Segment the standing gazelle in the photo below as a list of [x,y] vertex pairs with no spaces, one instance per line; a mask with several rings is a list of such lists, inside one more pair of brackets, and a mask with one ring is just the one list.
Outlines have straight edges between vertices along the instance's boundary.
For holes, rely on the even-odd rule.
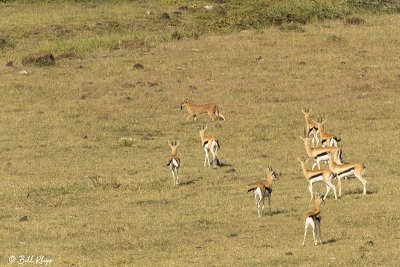
[[339,145],[336,143],[340,142],[341,139],[336,136],[336,135],[325,132],[323,123],[324,124],[327,120],[328,119],[323,120],[325,121],[319,120],[317,122],[313,120],[313,121],[317,126],[321,142],[322,146],[323,147],[327,146],[334,147],[332,146],[336,147]]
[[319,243],[321,244],[322,242],[320,224],[321,221],[320,210],[321,203],[325,203],[322,197],[323,193],[320,197],[317,193],[314,198],[314,206],[312,210],[307,212],[304,214],[305,222],[305,229],[303,241],[302,245],[304,246],[308,227],[311,226],[312,228],[312,232],[314,240],[314,244],[317,245],[319,238]]
[[200,128],[199,130],[200,138],[201,138],[202,146],[205,152],[205,157],[204,166],[207,166],[207,162],[209,167],[210,165],[211,167],[208,152],[211,152],[213,159],[213,165],[214,163],[214,162],[218,162],[217,154],[220,147],[219,142],[217,138],[213,136],[205,136],[204,133],[207,128],[207,124],[204,128]]
[[213,122],[216,118],[220,118],[225,121],[225,117],[219,112],[219,107],[215,104],[211,103],[207,104],[202,104],[198,105],[194,104],[190,104],[186,98],[181,104],[180,107],[181,111],[185,106],[189,114],[187,118],[187,120],[193,119],[195,121],[197,120],[197,116],[198,114],[207,113],[211,118]]
[[[303,115],[304,113],[305,123],[305,131],[306,137],[308,137],[312,136],[312,140],[313,146],[317,146],[319,141],[318,138],[318,128],[316,124],[313,121],[311,117],[311,109],[305,109],[307,110],[302,110]],[[315,145],[314,143],[315,141]]]
[[275,180],[279,180],[276,174],[273,170],[271,166],[268,166],[267,175],[264,181],[257,181],[253,183],[252,183],[248,185],[253,187],[248,190],[248,192],[253,191],[255,199],[258,215],[260,218],[264,209],[265,196],[267,195],[268,199],[269,212],[272,216],[270,202],[271,201],[272,187],[272,182]]
[[169,157],[168,158],[168,162],[167,166],[169,166],[172,172],[173,181],[174,185],[179,185],[178,170],[180,166],[180,160],[177,156],[177,148],[179,145],[179,141],[168,141],[168,145],[169,145],[171,149],[171,153]]
[[362,176],[365,169],[366,168],[364,164],[360,163],[345,164],[341,164],[340,158],[339,157],[337,153],[331,154],[333,153],[330,153],[329,162],[329,168],[335,176],[336,175],[338,179],[339,197],[341,196],[341,180],[342,178],[347,177],[353,175],[362,183],[363,187],[363,193],[365,196],[366,192],[366,186],[367,182]]
[[311,145],[309,141],[309,138],[304,138],[300,136],[300,139],[303,140],[307,154],[310,158],[313,158],[315,162],[312,167],[313,171],[316,165],[320,170],[320,162],[323,161],[328,161],[329,159],[329,152],[331,153],[338,152],[341,157],[341,152],[340,148],[336,147],[311,147]]
[[337,199],[336,188],[331,182],[333,177],[334,177],[333,173],[326,169],[320,170],[308,170],[305,165],[308,160],[304,161],[298,158],[297,160],[300,162],[303,172],[303,173],[305,177],[309,183],[309,190],[311,197],[312,200],[313,198],[313,184],[317,182],[324,182],[326,185],[326,193],[324,197],[325,200],[331,188],[333,190],[335,197],[335,199]]

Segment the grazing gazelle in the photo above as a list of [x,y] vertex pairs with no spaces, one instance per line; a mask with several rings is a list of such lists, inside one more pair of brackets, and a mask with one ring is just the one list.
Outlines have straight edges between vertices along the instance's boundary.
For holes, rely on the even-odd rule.
[[335,199],[337,199],[336,188],[332,183],[331,181],[334,176],[332,172],[326,169],[320,170],[307,170],[305,165],[308,160],[304,161],[299,158],[297,159],[300,163],[303,171],[303,173],[305,177],[309,183],[309,190],[311,197],[312,200],[313,196],[313,184],[317,182],[324,182],[326,185],[326,193],[324,197],[325,200],[327,196],[331,188],[332,188],[333,191],[335,196]]
[[318,128],[316,124],[313,121],[311,117],[311,109],[305,109],[307,110],[302,110],[303,115],[304,113],[305,123],[305,131],[306,137],[308,137],[312,136],[312,142],[313,146],[317,146],[319,141],[318,138]]
[[207,128],[207,124],[204,128],[200,128],[199,131],[200,136],[202,144],[202,146],[205,152],[205,157],[204,166],[207,166],[207,162],[209,167],[210,165],[211,167],[208,152],[211,152],[213,159],[213,165],[214,163],[214,162],[218,162],[217,154],[220,147],[219,142],[217,138],[213,136],[205,136],[204,133]]
[[341,149],[337,147],[311,147],[309,140],[309,138],[304,138],[300,136],[300,139],[303,140],[307,154],[310,158],[313,158],[315,162],[312,167],[313,171],[316,165],[320,170],[320,162],[323,161],[328,161],[329,159],[329,152],[333,153],[335,152],[339,152],[340,157],[341,155]]
[[187,118],[187,120],[193,119],[195,121],[197,120],[197,116],[198,114],[207,113],[211,118],[213,122],[216,118],[220,118],[225,121],[225,117],[219,112],[219,107],[215,104],[211,103],[207,104],[202,104],[198,105],[194,104],[190,104],[186,98],[181,104],[180,107],[181,111],[185,106],[189,114]]
[[336,143],[340,142],[341,139],[336,136],[336,135],[328,133],[324,131],[324,125],[323,125],[327,120],[328,119],[323,120],[325,121],[319,120],[317,122],[313,120],[313,121],[317,126],[322,146],[323,147],[327,146],[334,147],[332,146],[336,147],[339,145]]
[[320,224],[321,220],[320,211],[321,202],[324,203],[324,201],[322,197],[324,195],[319,196],[316,194],[314,198],[314,206],[312,210],[307,212],[304,214],[305,222],[305,229],[303,241],[302,246],[304,246],[307,232],[309,226],[313,227],[312,228],[312,232],[314,240],[314,244],[317,245],[319,238],[319,243],[321,244],[322,242]]
[[260,218],[264,209],[264,203],[265,197],[267,194],[268,200],[269,212],[271,215],[271,208],[270,204],[272,189],[272,182],[275,180],[279,180],[276,174],[271,167],[272,166],[268,166],[267,175],[264,181],[257,181],[253,183],[252,183],[248,185],[253,187],[248,190],[248,192],[253,191],[254,193],[257,211],[259,216]]
[[169,166],[172,172],[173,181],[174,185],[179,185],[178,170],[180,166],[180,160],[177,156],[177,148],[179,145],[179,141],[168,141],[168,143],[171,149],[171,153],[169,157],[168,158],[168,162],[167,166]]
[[362,176],[365,169],[366,168],[364,164],[360,163],[345,164],[341,164],[340,158],[339,157],[337,153],[331,154],[333,153],[330,153],[329,162],[329,168],[332,172],[338,179],[339,197],[341,196],[341,179],[345,177],[347,177],[353,175],[362,183],[363,187],[363,193],[365,196],[366,192],[366,186],[367,182]]

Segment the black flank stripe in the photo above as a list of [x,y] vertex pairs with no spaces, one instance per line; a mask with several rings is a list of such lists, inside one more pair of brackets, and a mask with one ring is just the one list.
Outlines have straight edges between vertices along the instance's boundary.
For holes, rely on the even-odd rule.
[[203,147],[208,144],[208,140],[207,140],[203,142]]
[[322,157],[328,155],[328,152],[324,152],[322,153],[317,155],[317,159],[319,157]]
[[317,174],[316,174],[310,177],[309,180],[313,180],[312,179],[320,177],[322,174],[323,173],[319,173]]
[[338,175],[342,175],[343,174],[351,171],[355,169],[353,168],[349,168],[351,169],[348,169],[338,174]]

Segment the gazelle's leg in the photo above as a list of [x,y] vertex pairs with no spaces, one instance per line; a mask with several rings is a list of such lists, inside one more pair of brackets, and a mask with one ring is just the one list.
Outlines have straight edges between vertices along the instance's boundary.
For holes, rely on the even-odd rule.
[[316,165],[318,164],[317,161],[318,160],[315,160],[313,166],[312,165],[312,170],[314,170]]
[[366,186],[367,182],[361,175],[357,174],[355,174],[356,178],[360,179],[359,180],[363,185],[363,193],[365,196],[366,192]]
[[309,223],[307,219],[308,219],[308,217],[305,221],[305,229],[303,241],[302,246],[304,246],[307,232],[308,227]]
[[341,177],[338,176],[337,178],[338,180],[338,187],[339,193],[338,191],[339,195],[339,199],[341,197],[342,189],[342,184]]
[[268,195],[268,202],[269,210],[269,214],[272,215],[271,211],[271,207],[270,203],[271,199],[271,194],[269,191],[267,197]]
[[225,117],[220,113],[218,111],[218,117],[219,117],[225,121]]
[[[335,196],[335,199],[337,199],[336,187],[333,185],[331,181],[327,182],[327,190],[329,185],[329,190],[331,187],[333,191]],[[327,192],[327,193],[324,199],[325,199],[329,191],[328,189]]]
[[312,231],[315,247],[317,245],[317,241],[315,233],[315,224],[313,219],[311,221]]
[[311,201],[313,198],[313,187],[311,182],[309,185],[309,190],[311,197]]
[[207,160],[209,164],[209,162],[208,149],[206,148],[204,148],[205,153],[205,157],[204,166],[207,166]]
[[178,168],[176,168],[175,171],[175,177],[176,175],[175,184],[178,185],[179,185],[178,170]]
[[319,238],[319,243],[322,244],[321,228],[320,221],[321,220],[316,219],[315,222],[317,234],[317,242]]
[[175,174],[173,169],[171,170],[173,179],[174,186],[175,184]]

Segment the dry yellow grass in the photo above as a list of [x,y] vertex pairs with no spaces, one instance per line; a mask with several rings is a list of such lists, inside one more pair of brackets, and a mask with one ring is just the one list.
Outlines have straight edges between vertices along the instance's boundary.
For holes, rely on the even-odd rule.
[[[399,157],[399,56],[400,16],[365,17],[367,24],[347,27],[342,21],[326,22],[304,26],[305,33],[285,32],[275,28],[224,35],[206,35],[197,40],[154,42],[149,49],[82,50],[80,59],[59,59],[53,68],[22,67],[17,60],[31,51],[27,42],[32,35],[20,37],[17,47],[1,54],[0,115],[1,186],[0,237],[1,264],[6,266],[10,255],[43,255],[54,260],[53,266],[191,266],[340,265],[396,265],[399,257],[398,169]],[[302,108],[312,108],[314,114],[328,118],[327,129],[341,137],[345,160],[365,162],[368,195],[361,195],[361,184],[354,178],[343,183],[343,197],[335,202],[331,194],[322,208],[322,245],[313,247],[310,234],[303,249],[301,242],[304,229],[303,214],[311,206],[306,182],[296,158],[306,153],[298,136],[303,134]],[[253,196],[247,192],[247,184],[263,176],[269,163],[281,176],[274,184],[272,199],[273,216],[257,217]],[[211,123],[206,115],[200,116],[197,122],[185,122],[186,112],[177,109],[184,97],[198,103],[217,102],[227,121]],[[209,133],[219,137],[221,144],[220,159],[225,166],[216,170],[203,167],[204,156],[197,128],[207,123]],[[182,161],[180,173],[181,186],[173,188],[171,174],[165,163],[170,150],[166,142],[171,139],[180,140],[178,154]],[[28,28],[31,23],[11,6],[6,14]],[[61,24],[67,19],[59,9],[48,16]],[[117,142],[122,137],[133,138],[133,146],[124,146]],[[57,40],[46,40],[46,33],[38,42],[58,47]],[[0,22],[9,33],[14,24],[0,17]],[[77,24],[98,19],[82,14]],[[46,16],[37,16],[43,25],[55,23]],[[16,59],[15,69],[3,66],[10,59]],[[143,63],[144,69],[131,68],[136,63]],[[18,75],[19,70],[26,70],[29,75]],[[320,192],[326,189],[319,184],[316,188]],[[19,221],[27,215],[28,221]]]

